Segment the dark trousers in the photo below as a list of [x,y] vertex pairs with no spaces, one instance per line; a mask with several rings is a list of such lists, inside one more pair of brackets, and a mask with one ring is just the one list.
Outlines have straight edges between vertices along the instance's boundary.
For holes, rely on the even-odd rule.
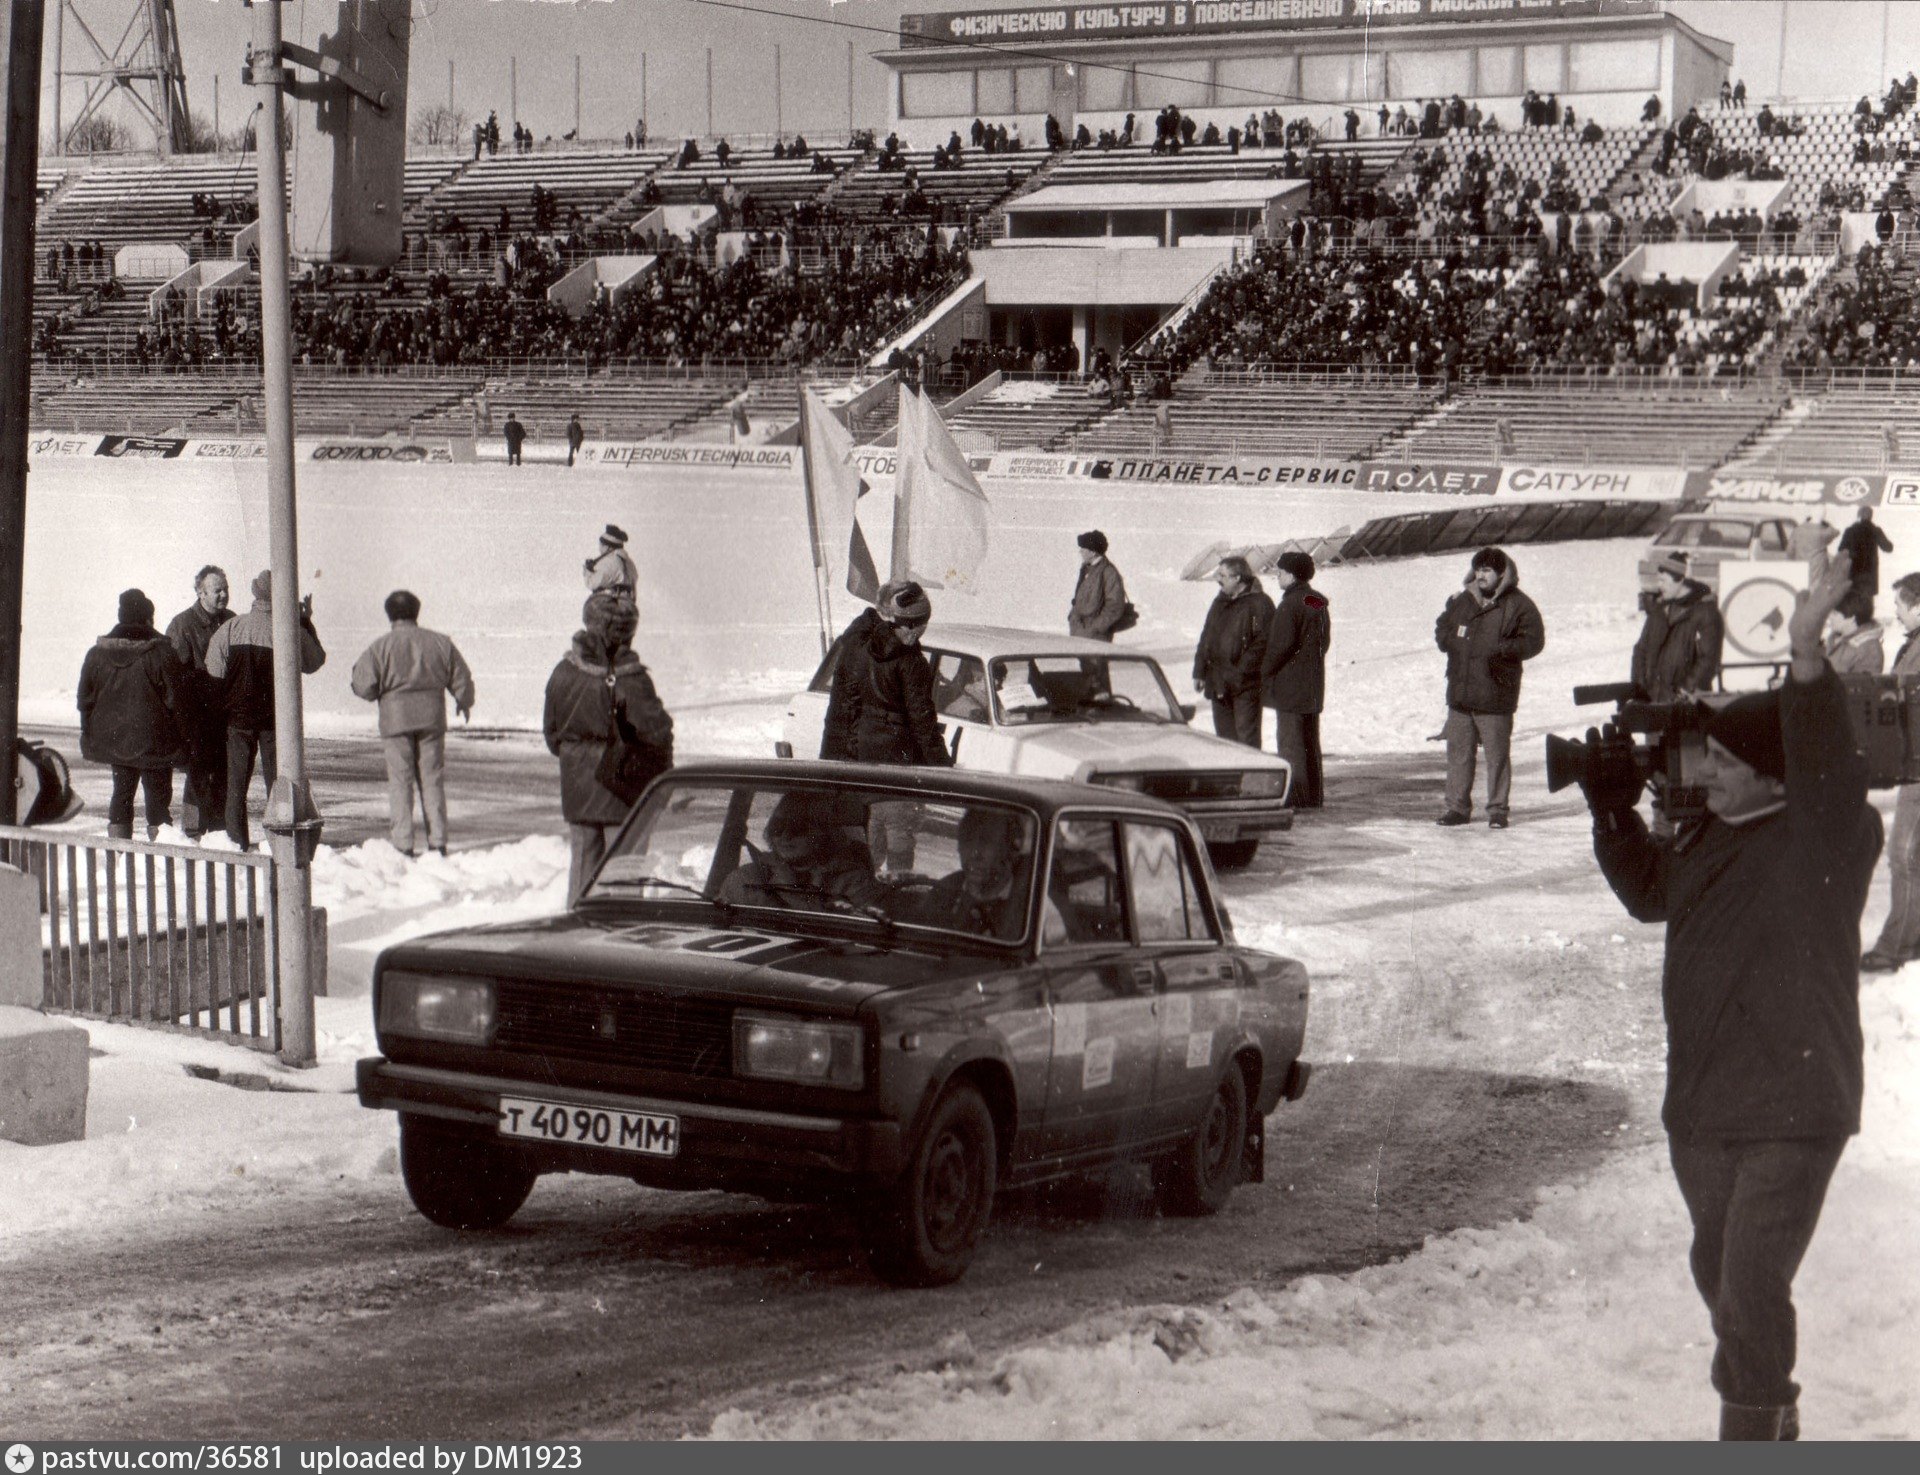
[[115,765],[111,767],[112,789],[108,810],[109,835],[119,838],[131,838],[135,788],[142,790],[149,838],[162,826],[171,822],[172,772],[171,767],[146,769]]
[[1291,765],[1292,771],[1289,805],[1298,808],[1317,808],[1323,805],[1323,779],[1318,714],[1291,713],[1275,710],[1276,752]]
[[269,791],[277,775],[276,752],[276,737],[273,730],[253,731],[231,727],[227,733],[225,825],[227,834],[242,848],[249,846],[247,798],[253,774],[256,749],[265,784]]
[[1670,1158],[1695,1230],[1689,1259],[1693,1277],[1709,1310],[1717,1343],[1710,1380],[1725,1402],[1756,1407],[1786,1407],[1797,1402],[1799,1387],[1790,1377],[1796,1360],[1796,1319],[1791,1297],[1792,1282],[1816,1227],[1827,1188],[1846,1139],[1727,1141],[1669,1139]]
[[182,796],[182,827],[189,836],[197,838],[210,828],[224,823],[225,811],[227,758],[226,729],[223,724],[205,731],[192,746],[184,772]]
[[1255,748],[1261,747],[1262,723],[1262,708],[1258,686],[1210,699],[1216,734]]

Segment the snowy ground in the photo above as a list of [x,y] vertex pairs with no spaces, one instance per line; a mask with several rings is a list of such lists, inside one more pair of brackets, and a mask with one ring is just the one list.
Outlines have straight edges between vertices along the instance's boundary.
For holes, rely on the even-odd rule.
[[[1521,550],[1522,580],[1544,607],[1550,648],[1530,669],[1518,724],[1515,829],[1436,831],[1437,793],[1388,797],[1398,771],[1431,768],[1441,704],[1431,619],[1462,574],[1460,558],[1327,573],[1337,628],[1324,742],[1362,801],[1345,795],[1227,889],[1242,937],[1304,958],[1315,985],[1308,1057],[1455,1065],[1609,1083],[1629,1104],[1600,1169],[1545,1190],[1526,1219],[1437,1238],[1407,1258],[1350,1274],[1251,1287],[1204,1307],[1124,1306],[1028,1346],[982,1358],[957,1327],[937,1368],[879,1377],[856,1393],[741,1409],[714,1421],[718,1437],[1694,1437],[1711,1430],[1710,1332],[1685,1270],[1686,1221],[1659,1143],[1658,932],[1626,920],[1593,870],[1578,800],[1543,792],[1539,735],[1586,725],[1567,696],[1573,683],[1618,676],[1633,636],[1631,544]],[[372,1049],[364,970],[379,945],[430,928],[555,908],[565,878],[563,843],[537,834],[515,844],[408,863],[380,841],[321,856],[314,891],[333,919],[335,997],[320,1002],[321,1068],[287,1073],[268,1057],[160,1033],[96,1024],[88,1140],[59,1148],[0,1148],[0,1263],[21,1274],[44,1238],[129,1235],[148,1223],[308,1193],[316,1182],[388,1180],[397,1196],[392,1120],[354,1105],[350,1062]],[[1869,1051],[1867,1125],[1844,1159],[1798,1287],[1809,1437],[1914,1438],[1920,1421],[1920,966],[1862,988]],[[1173,571],[1214,537],[1267,538],[1331,530],[1378,507],[1291,493],[1146,490],[1041,486],[999,497],[1012,531],[995,543],[1005,597],[972,602],[969,616],[1056,626],[1072,581],[1071,533],[1103,525],[1145,618],[1131,641],[1160,653],[1178,679],[1212,589],[1178,583]],[[779,697],[811,660],[812,630],[758,618],[776,599],[810,600],[805,577],[731,545],[689,567],[661,533],[642,569],[667,622],[647,654],[680,721],[681,751],[766,753],[779,723]],[[525,550],[549,584],[562,583],[597,521],[641,516],[583,494],[560,472],[516,482],[482,467],[474,494],[503,519],[562,502],[574,509]],[[445,593],[484,630],[495,586],[436,554]],[[132,577],[116,565],[59,602],[75,642],[95,623],[81,617]],[[524,645],[541,680],[560,637],[459,637],[491,654]],[[427,583],[396,568],[355,575],[356,597],[374,604],[393,582]],[[564,632],[572,599],[554,596],[516,616]],[[27,690],[52,694],[56,653],[42,644]],[[28,630],[48,621],[46,571],[29,589]],[[206,553],[182,535],[165,546],[186,577]],[[1874,927],[1887,905],[1883,870],[1866,918]],[[316,695],[315,708],[345,718],[351,706]],[[729,600],[747,628],[723,639]],[[521,675],[490,678],[522,702]],[[325,587],[344,581],[333,550]],[[327,496],[358,494],[346,477]]]

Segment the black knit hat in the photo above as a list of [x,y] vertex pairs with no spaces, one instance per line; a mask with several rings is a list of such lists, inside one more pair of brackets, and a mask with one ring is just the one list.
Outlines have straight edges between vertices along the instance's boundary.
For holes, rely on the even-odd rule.
[[150,599],[139,588],[131,588],[120,593],[118,601],[118,623],[124,625],[152,626],[155,615],[155,607]]
[[1090,550],[1103,557],[1108,551],[1108,541],[1104,533],[1097,529],[1081,533],[1076,540],[1079,547]]
[[1316,574],[1316,566],[1311,556],[1303,551],[1289,550],[1280,554],[1277,560],[1277,567],[1300,582],[1310,582]]
[[1780,694],[1775,690],[1743,695],[1714,713],[1707,723],[1706,734],[1764,776],[1784,781],[1786,774],[1786,759],[1781,729]]

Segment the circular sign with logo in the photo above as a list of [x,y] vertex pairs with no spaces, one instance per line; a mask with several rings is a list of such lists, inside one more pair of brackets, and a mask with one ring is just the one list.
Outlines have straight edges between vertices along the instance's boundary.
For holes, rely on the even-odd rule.
[[1834,489],[1834,495],[1837,502],[1844,504],[1857,504],[1867,501],[1871,495],[1871,486],[1863,479],[1856,476],[1844,478],[1837,482]]
[[1727,643],[1747,659],[1762,660],[1785,659],[1789,650],[1788,625],[1799,591],[1777,576],[1761,575],[1740,584],[1723,596],[1722,613]]

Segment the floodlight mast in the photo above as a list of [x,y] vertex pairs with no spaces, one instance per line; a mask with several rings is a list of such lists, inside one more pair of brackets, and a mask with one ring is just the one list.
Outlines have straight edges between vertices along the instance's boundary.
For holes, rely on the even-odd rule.
[[275,942],[279,968],[279,1054],[287,1064],[306,1067],[316,1064],[313,992],[310,865],[322,828],[305,773],[300,655],[301,635],[291,381],[290,256],[285,168],[286,150],[284,95],[293,78],[284,64],[281,0],[248,0],[255,17],[245,79],[260,91],[256,138],[264,415],[266,432],[277,775],[272,784],[263,824],[273,856]]

